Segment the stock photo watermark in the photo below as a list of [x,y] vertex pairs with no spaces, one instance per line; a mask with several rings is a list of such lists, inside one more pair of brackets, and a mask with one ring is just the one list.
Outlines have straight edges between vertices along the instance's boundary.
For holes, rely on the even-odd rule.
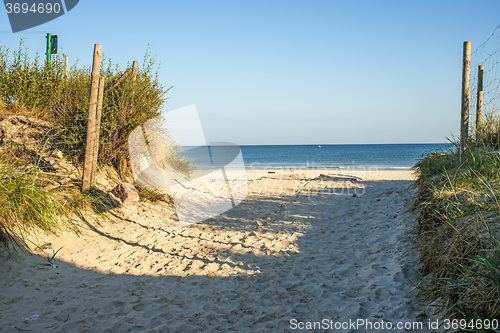
[[338,331],[355,330],[372,331],[376,332],[382,330],[395,330],[405,332],[413,332],[443,329],[446,330],[462,330],[469,329],[474,330],[489,329],[497,330],[500,326],[499,320],[495,319],[475,319],[471,320],[461,319],[430,319],[426,321],[400,321],[394,322],[381,320],[351,319],[342,321],[325,318],[319,321],[300,321],[294,318],[289,321],[289,328],[292,330],[325,330]]
[[166,112],[136,128],[130,135],[128,139],[130,158],[135,181],[141,186],[148,189],[156,189],[168,191],[172,197],[181,226],[185,226],[203,221],[232,209],[245,199],[248,193],[246,173],[240,147],[231,143],[207,143],[195,105],[191,105],[170,112]]
[[9,19],[10,25],[13,33],[23,31],[48,22],[61,16],[73,9],[78,4],[79,0],[4,0],[5,10]]

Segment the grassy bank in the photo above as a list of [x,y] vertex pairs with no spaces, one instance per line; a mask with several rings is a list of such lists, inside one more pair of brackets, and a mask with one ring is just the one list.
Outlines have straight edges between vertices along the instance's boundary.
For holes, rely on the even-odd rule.
[[[474,133],[466,156],[460,156],[456,149],[441,153],[432,153],[424,157],[416,164],[418,196],[416,206],[419,222],[419,241],[422,257],[424,281],[420,287],[429,300],[441,305],[448,315],[457,318],[491,320],[500,318],[500,250],[498,242],[500,238],[500,154],[497,150],[500,136],[500,123],[494,116],[489,116],[482,130]],[[477,332],[493,331],[467,325],[463,331]]]
[[[38,229],[55,232],[64,227],[78,228],[77,218],[89,209],[94,211],[106,201],[106,195],[98,191],[79,193],[81,183],[77,180],[66,182],[64,186],[57,186],[60,178],[47,175],[40,162],[48,163],[44,157],[52,150],[60,150],[66,159],[81,169],[86,141],[90,79],[91,67],[79,67],[77,62],[69,69],[68,76],[64,72],[64,63],[62,54],[53,57],[51,69],[45,66],[44,59],[37,54],[33,58],[21,41],[18,48],[12,51],[5,47],[0,48],[0,121],[12,115],[26,115],[34,119],[41,119],[50,123],[50,132],[40,136],[37,147],[7,143],[5,130],[0,129],[0,208],[0,240],[17,240],[22,243],[27,232]],[[158,82],[158,69],[153,58],[146,52],[135,78],[126,70],[131,64],[121,67],[106,59],[101,61],[101,74],[105,79],[99,148],[99,164],[114,167],[124,179],[131,175],[128,159],[127,139],[131,131],[146,121],[159,115],[168,91]],[[148,199],[156,199],[150,190]],[[28,137],[34,137],[29,133],[19,133]],[[122,77],[122,70],[130,74]]]
[[[17,50],[11,51],[5,47],[0,47],[0,99],[15,112],[26,111],[38,117],[55,123],[58,128],[57,135],[65,150],[79,162],[83,161],[88,113],[88,108],[90,89],[91,67],[79,67],[77,62],[71,67],[67,76],[64,73],[64,63],[62,54],[53,57],[51,69],[47,68],[38,55],[31,59],[29,53],[21,41]],[[117,80],[122,76],[121,72],[127,70],[107,59],[101,59],[101,74],[105,79],[99,148],[99,163],[114,164],[118,168],[128,156],[127,147],[127,138],[131,131],[144,122],[159,115],[169,88],[165,89],[158,81],[158,73],[159,67],[155,65],[155,59],[146,51],[142,64],[139,68],[135,80],[131,75],[127,75],[117,84]],[[129,63],[125,67],[132,67]]]

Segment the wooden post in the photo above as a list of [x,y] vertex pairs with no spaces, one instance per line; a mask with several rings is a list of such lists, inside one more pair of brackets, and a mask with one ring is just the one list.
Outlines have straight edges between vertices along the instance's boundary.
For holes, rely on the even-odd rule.
[[[138,61],[135,61],[134,59],[131,72],[132,74],[132,81],[136,82],[138,67]],[[144,125],[142,123],[141,126],[144,138],[145,138],[146,144],[149,150],[151,156],[151,150]],[[133,97],[135,95],[135,91],[133,89],[132,94]],[[125,161],[121,164],[127,165],[126,162],[126,160],[123,160]],[[130,106],[132,110],[133,107],[132,103],[132,101]],[[130,69],[129,67],[126,71],[126,72],[129,71],[130,73]],[[163,161],[162,159],[162,163],[164,163]],[[122,172],[123,174],[126,172]],[[165,180],[166,182],[166,177]]]
[[465,156],[464,155],[467,149],[468,134],[469,120],[469,97],[470,75],[471,51],[471,43],[467,40],[463,45],[463,60],[462,83],[462,90],[461,113],[461,119],[460,142],[460,150],[461,156]]
[[91,182],[91,176],[93,168],[93,156],[95,149],[96,118],[98,91],[100,72],[100,64],[102,52],[102,45],[95,43],[94,48],[93,63],[92,68],[91,81],[89,105],[89,111],[86,142],[85,159],[83,173],[82,191],[88,190],[94,186]]
[[98,164],[99,139],[100,135],[101,113],[102,111],[103,95],[105,79],[104,77],[100,76],[99,81],[98,94],[97,101],[96,118],[95,133],[94,138],[95,142],[94,143],[94,147],[92,159],[93,163],[93,167],[91,175],[91,183],[93,187],[96,182],[96,176]]
[[484,66],[479,64],[478,69],[478,77],[477,96],[476,117],[476,133],[480,130],[481,124],[482,113],[483,91],[483,74]]
[[64,65],[65,78],[69,77],[68,76],[68,56],[69,55],[65,54],[65,67]]
[[133,61],[132,74],[133,80],[135,81],[137,76],[138,66],[138,61]]

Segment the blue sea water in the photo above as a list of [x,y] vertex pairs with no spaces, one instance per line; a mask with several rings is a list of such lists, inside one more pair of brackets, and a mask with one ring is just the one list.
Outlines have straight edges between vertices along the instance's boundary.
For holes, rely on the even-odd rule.
[[451,148],[450,144],[362,144],[340,145],[241,145],[241,151],[246,168],[365,168],[369,167],[405,169],[410,168],[427,152],[442,151]]
[[[439,144],[363,144],[341,145],[256,145],[228,146],[196,147],[186,147],[185,156],[194,161],[197,166],[202,168],[207,165],[220,166],[225,165],[241,152],[245,168],[376,168],[407,169],[412,167],[425,153],[445,150],[452,145],[441,143]],[[243,163],[236,163],[237,167],[243,167]]]

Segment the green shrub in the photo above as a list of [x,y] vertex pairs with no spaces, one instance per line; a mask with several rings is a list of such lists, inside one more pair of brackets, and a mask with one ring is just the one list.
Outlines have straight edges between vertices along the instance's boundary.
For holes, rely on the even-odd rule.
[[[105,77],[99,146],[99,162],[103,164],[113,164],[119,171],[121,163],[128,157],[127,138],[132,131],[146,121],[160,115],[160,110],[163,105],[166,93],[169,89],[165,90],[158,81],[157,74],[151,75],[155,61],[146,54],[143,65],[139,70],[135,79],[131,74],[127,75],[116,85],[116,81],[121,77],[117,67],[113,71],[111,61],[106,69],[101,70],[101,75]],[[56,111],[60,124],[59,136],[77,162],[83,162],[86,140],[90,78],[90,69],[73,70],[67,83],[61,86],[61,91],[57,94],[58,98],[54,100],[53,107]]]
[[3,101],[9,104],[16,104],[31,108],[37,108],[41,110],[49,110],[51,101],[54,94],[59,90],[64,81],[63,72],[65,68],[60,56],[53,57],[53,65],[51,69],[47,68],[37,53],[34,59],[30,60],[28,49],[24,47],[24,44],[21,38],[18,50],[12,52],[12,55],[9,59],[9,50],[5,47],[0,47],[0,77],[2,84],[0,91],[1,97]]
[[[54,56],[50,70],[40,59],[38,53],[32,61],[21,39],[18,50],[11,53],[6,47],[0,47],[0,79],[3,84],[0,87],[0,98],[10,107],[18,105],[27,108],[35,108],[42,118],[54,120],[58,128],[57,135],[68,155],[73,157],[75,162],[83,162],[86,139],[91,72],[90,68],[77,68],[77,63],[71,67],[67,79],[64,74],[64,62],[60,55]],[[118,65],[114,66],[110,60],[102,59],[100,73],[105,78],[99,147],[99,163],[114,165],[118,170],[128,156],[127,139],[132,130],[148,120],[158,116],[165,100],[165,95],[171,87],[166,89],[158,82],[158,73],[159,67],[155,67],[155,59],[151,57],[147,51],[135,78],[129,73],[119,84],[115,84],[121,76]],[[103,66],[107,61],[107,67]]]
[[[65,76],[64,63],[60,55],[53,57],[51,69],[46,66],[37,53],[32,61],[21,39],[18,50],[11,53],[6,47],[0,47],[0,113],[26,113],[53,122],[55,126],[53,141],[60,148],[78,165],[82,165],[85,152],[91,73],[89,68],[78,68],[76,62]],[[31,157],[14,154],[7,146],[0,147],[0,240],[14,239],[22,243],[26,233],[38,229],[55,232],[65,226],[75,229],[79,227],[74,217],[86,222],[84,212],[88,210],[99,213],[109,208],[111,200],[105,193],[96,189],[80,193],[80,182],[63,189],[50,186],[55,181],[44,179],[36,162],[32,164]],[[122,76],[117,65],[113,65],[110,60],[102,60],[100,74],[105,79],[99,143],[99,164],[114,165],[124,175],[128,158],[127,140],[130,133],[145,122],[160,115],[166,94],[171,88],[165,89],[158,81],[159,67],[155,67],[155,60],[147,51],[142,65],[134,77],[130,74]],[[189,173],[193,170],[192,162],[183,158],[181,147],[174,146],[168,161],[177,170]],[[171,202],[171,198],[156,191],[141,190],[142,197],[152,201],[161,200]]]

